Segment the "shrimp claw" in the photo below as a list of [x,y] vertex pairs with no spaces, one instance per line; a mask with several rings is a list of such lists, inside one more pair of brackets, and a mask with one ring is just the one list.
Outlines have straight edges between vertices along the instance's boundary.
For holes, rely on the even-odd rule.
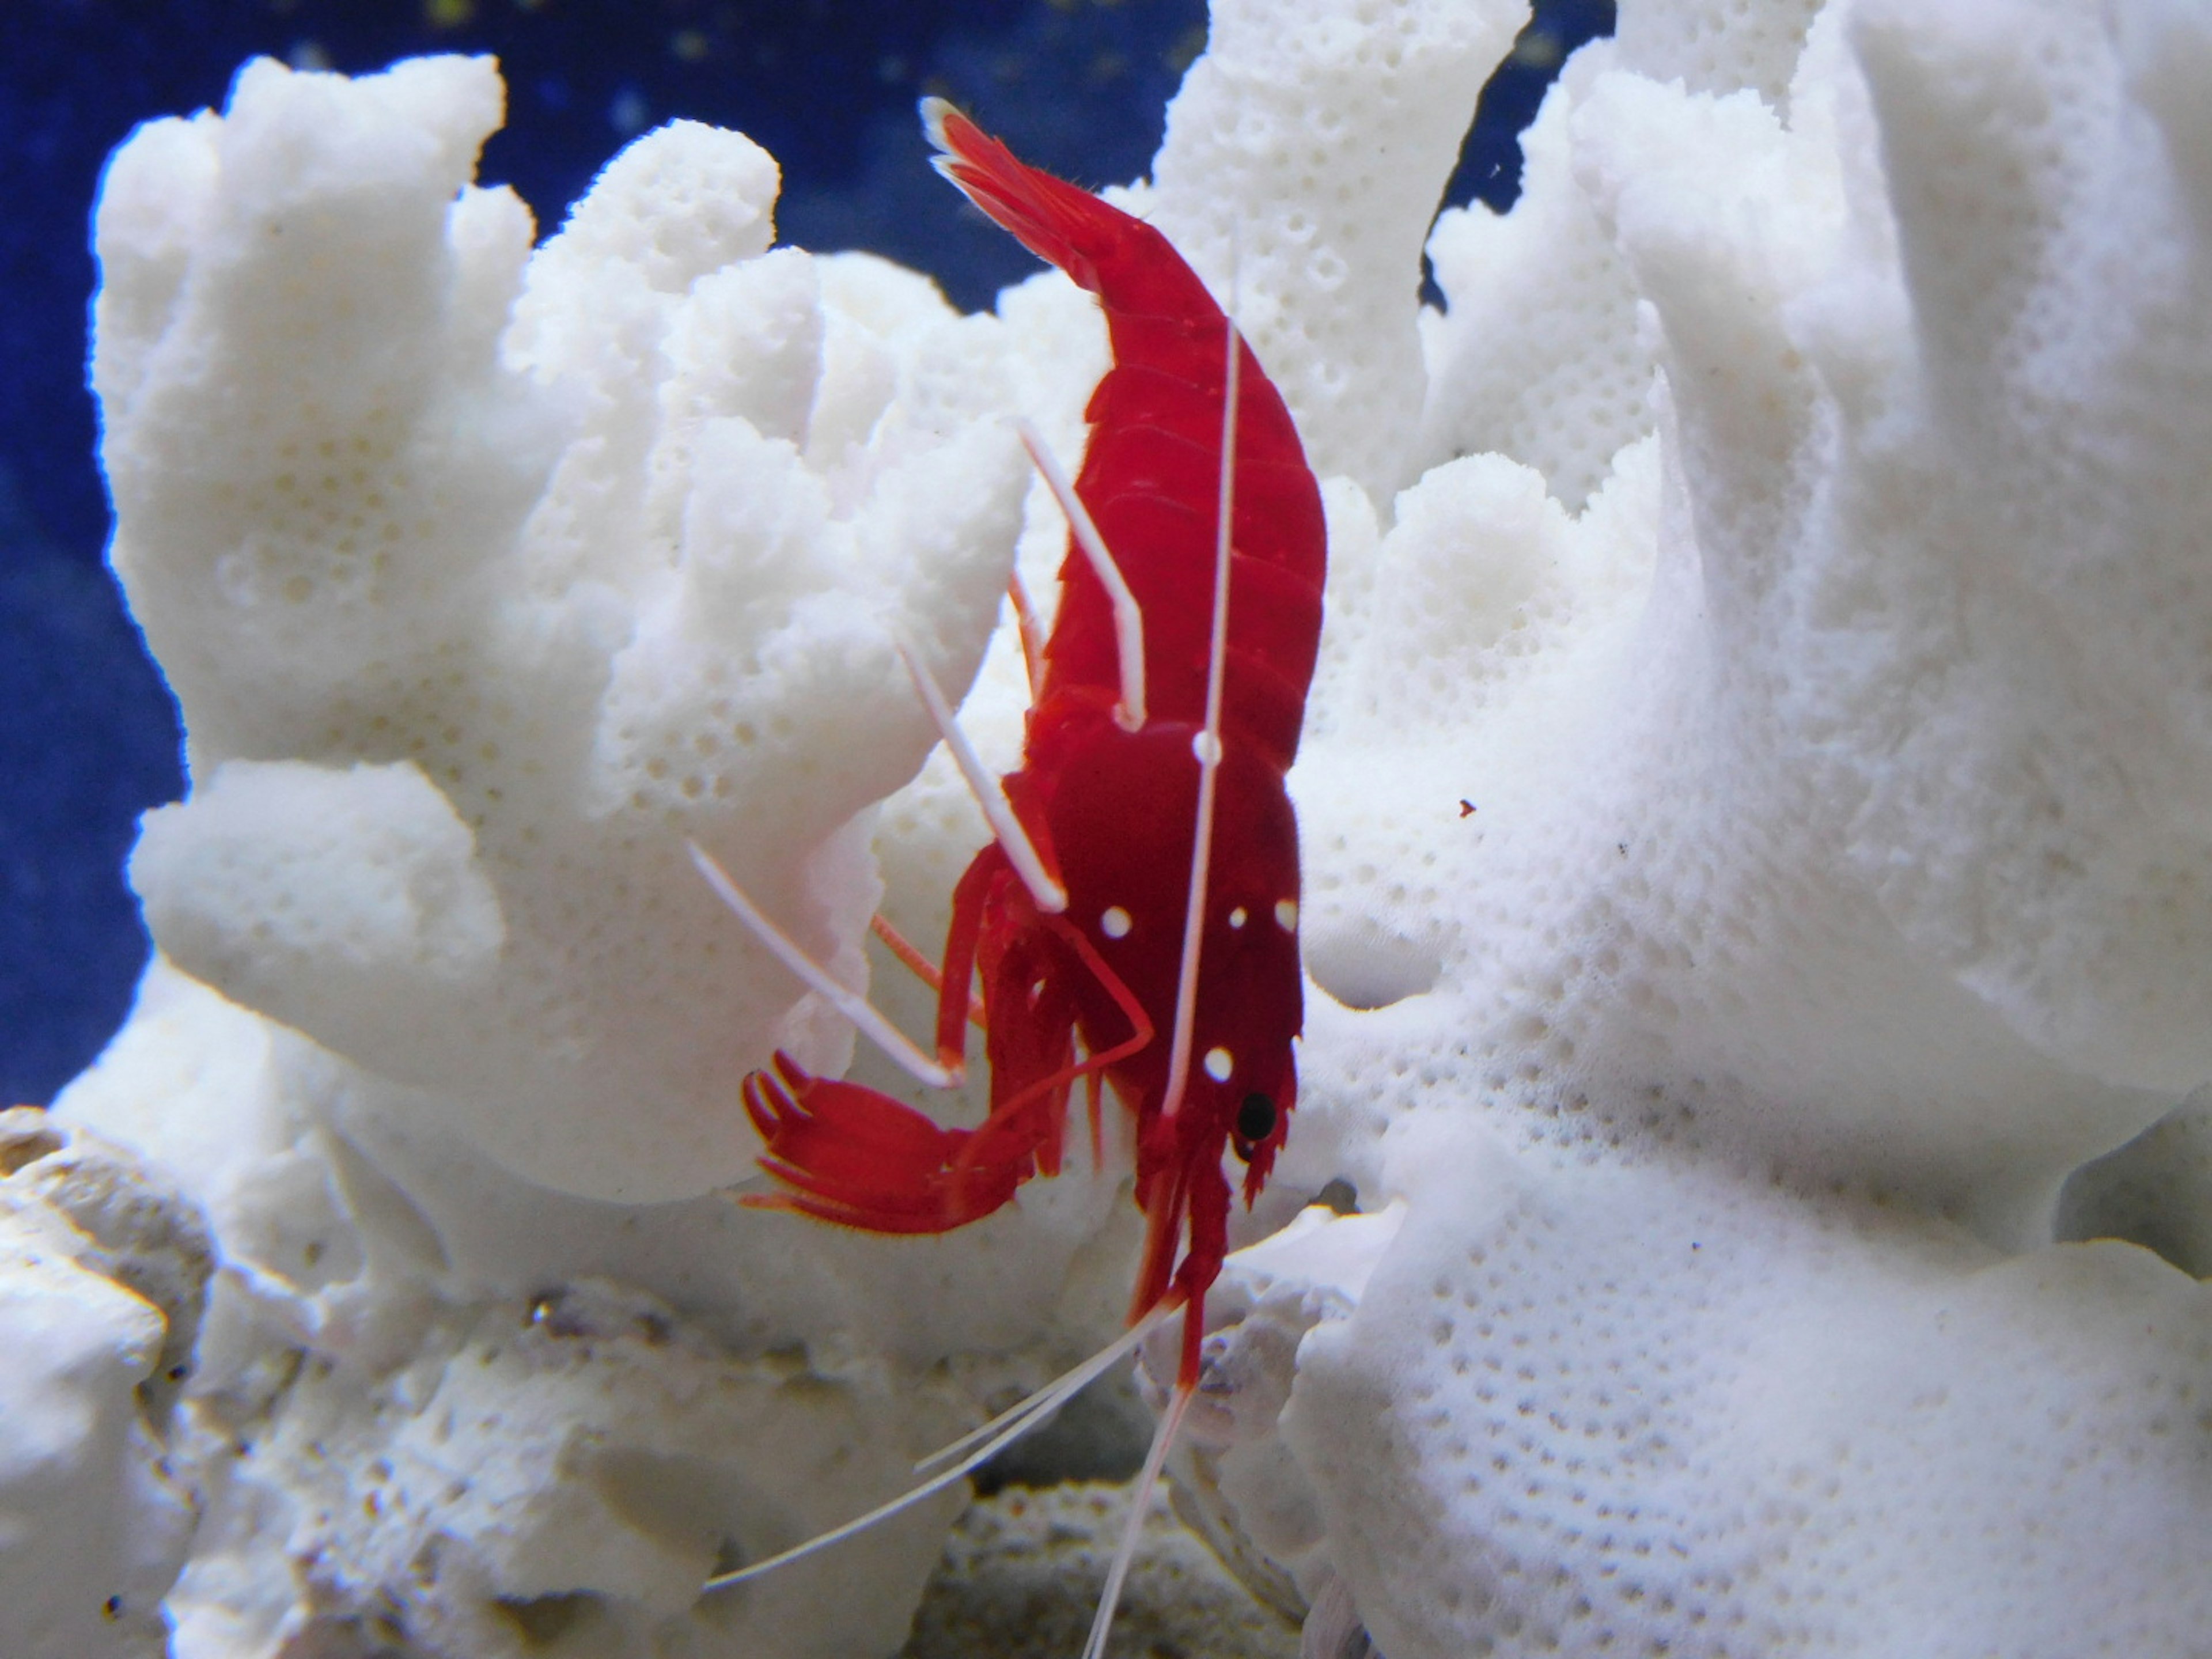
[[1033,1171],[1036,1146],[1024,1143],[1018,1125],[971,1131],[942,1127],[911,1107],[864,1086],[814,1077],[780,1050],[771,1070],[750,1074],[743,1085],[745,1110],[767,1144],[760,1163],[788,1189],[742,1199],[745,1207],[784,1209],[879,1233],[929,1234],[948,1231],[1003,1206]]

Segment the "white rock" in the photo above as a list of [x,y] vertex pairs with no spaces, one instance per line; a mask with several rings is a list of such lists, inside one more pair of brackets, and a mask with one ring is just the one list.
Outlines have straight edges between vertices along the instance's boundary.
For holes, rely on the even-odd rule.
[[[840,1550],[750,1586],[702,1599],[698,1589],[710,1571],[779,1551],[902,1488],[919,1442],[955,1426],[958,1394],[864,1370],[830,1377],[794,1354],[741,1361],[685,1331],[674,1311],[648,1297],[586,1281],[532,1304],[490,1304],[462,1314],[422,1302],[406,1363],[393,1370],[373,1352],[307,1355],[300,1376],[265,1413],[246,1409],[243,1395],[207,1404],[234,1437],[235,1455],[172,1602],[183,1654],[261,1654],[386,1623],[425,1652],[515,1655],[564,1638],[602,1652],[691,1650],[806,1656],[892,1650],[959,1501],[941,1498]],[[856,1580],[877,1586],[870,1595],[837,1595],[836,1585]]]
[[[880,1241],[736,1207],[720,1194],[676,1206],[623,1206],[553,1194],[523,1182],[440,1125],[428,1103],[232,1004],[156,960],[126,1031],[58,1103],[64,1121],[100,1122],[206,1199],[225,1252],[185,1405],[198,1455],[213,1469],[188,1571],[168,1601],[182,1656],[273,1655],[294,1640],[332,1640],[403,1608],[402,1625],[456,1651],[504,1653],[574,1628],[609,1652],[652,1652],[685,1641],[707,1652],[830,1655],[895,1647],[956,1501],[751,1589],[700,1601],[697,1584],[715,1559],[757,1557],[849,1517],[903,1487],[911,1460],[975,1418],[979,1401],[1030,1386],[1114,1317],[1127,1224],[1099,1267],[1076,1254],[1119,1209],[1118,1182],[1069,1174],[1026,1204],[946,1241]],[[867,1597],[840,1598],[823,1587],[854,1581],[873,1586]],[[995,1357],[1046,1332],[1045,1352]]]
[[1654,343],[1640,331],[1634,283],[1589,199],[1571,181],[1571,117],[1593,80],[1616,60],[1609,42],[1588,45],[1569,62],[1521,142],[1524,157],[1522,196],[1502,216],[1479,203],[1439,214],[1425,249],[1449,310],[1423,309],[1419,319],[1428,385],[1416,450],[1422,471],[1457,457],[1495,452],[1537,469],[1553,497],[1576,512],[1608,475],[1614,453],[1653,428]]
[[209,1266],[207,1236],[188,1203],[152,1182],[129,1156],[25,1108],[0,1113],[0,1594],[9,1654],[25,1659],[151,1658],[168,1651],[163,1600],[176,1581],[193,1533],[199,1498],[185,1459],[174,1458],[170,1406],[192,1357]]

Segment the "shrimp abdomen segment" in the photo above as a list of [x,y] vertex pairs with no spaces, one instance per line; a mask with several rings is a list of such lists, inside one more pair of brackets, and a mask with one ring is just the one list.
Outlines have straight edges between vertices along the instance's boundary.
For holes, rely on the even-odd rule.
[[[949,106],[928,106],[941,169],[993,218],[1101,300],[1115,360],[1088,402],[1091,435],[1075,485],[1145,616],[1146,702],[1154,718],[1194,723],[1204,719],[1210,611],[1206,598],[1217,535],[1228,319],[1160,231],[1072,185],[1026,166]],[[1249,348],[1242,343],[1224,736],[1249,738],[1281,769],[1294,757],[1318,641],[1326,538],[1319,493],[1287,407]],[[1038,701],[1049,705],[1056,691],[1116,688],[1119,669],[1110,603],[1086,559],[1072,550],[1061,570],[1063,597]]]
[[[1218,312],[1199,280],[1157,229],[1103,203],[1089,192],[1022,162],[1005,146],[949,104],[932,99],[923,106],[939,170],[999,224],[1038,256],[1061,269],[1079,285],[1112,304],[1171,319],[1197,313],[1194,306]],[[1220,374],[1217,337],[1215,374]]]

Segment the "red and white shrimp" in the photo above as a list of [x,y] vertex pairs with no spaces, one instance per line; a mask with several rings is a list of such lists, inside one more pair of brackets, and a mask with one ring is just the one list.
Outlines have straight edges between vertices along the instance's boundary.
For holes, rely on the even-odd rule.
[[[996,1211],[1030,1178],[1059,1171],[1073,1084],[1106,1085],[1136,1119],[1136,1201],[1147,1219],[1146,1241],[1124,1340],[963,1446],[948,1480],[1024,1429],[1178,1309],[1184,1322],[1176,1396],[1148,1465],[1153,1473],[1198,1376],[1205,1298],[1227,1251],[1228,1152],[1242,1158],[1248,1206],[1266,1182],[1297,1097],[1294,1042],[1302,1024],[1297,830],[1284,776],[1296,753],[1319,635],[1326,547],[1320,495],[1285,404],[1201,283],[1159,230],[1019,160],[949,105],[932,99],[922,108],[940,171],[1000,224],[1101,301],[1114,359],[1088,404],[1089,443],[1072,493],[1038,451],[1074,526],[1018,770],[978,793],[1000,829],[957,884],[939,980],[937,1061],[948,1076],[962,1066],[973,981],[980,980],[991,1073],[989,1115],[976,1129],[949,1128],[874,1089],[811,1077],[785,1055],[744,1081],[747,1109],[768,1143],[761,1164],[783,1190],[749,1200],[878,1233],[942,1233]],[[762,928],[757,911],[709,870],[723,896]]]

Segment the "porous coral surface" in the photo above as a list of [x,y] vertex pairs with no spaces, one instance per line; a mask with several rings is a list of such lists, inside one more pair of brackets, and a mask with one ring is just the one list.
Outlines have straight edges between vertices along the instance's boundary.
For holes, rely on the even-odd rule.
[[[1244,1241],[1333,1196],[1224,1276],[1178,1502],[1263,1603],[1308,1619],[1312,1651],[1443,1659],[1480,1654],[2187,1656],[2212,1624],[2212,1303],[2204,1288],[2203,1085],[2212,1075],[2212,26],[2183,0],[1838,0],[1827,6],[1655,0],[1567,65],[1531,133],[1521,201],[1430,217],[1477,89],[1520,19],[1511,5],[1418,0],[1221,0],[1150,183],[1129,191],[1237,305],[1306,434],[1331,521],[1329,611],[1298,768],[1310,1009],[1291,1142]],[[696,839],[851,978],[871,908],[927,939],[979,830],[901,680],[895,632],[957,684],[987,755],[1012,760],[1023,692],[997,596],[1012,560],[1042,589],[1061,534],[997,416],[1024,412],[1068,453],[1103,349],[1086,301],[1048,276],[963,320],[906,272],[771,246],[774,163],[740,137],[678,124],[634,144],[541,247],[514,199],[469,181],[500,97],[489,64],[429,59],[358,82],[250,66],[224,114],[151,125],[119,152],[102,197],[97,353],[119,572],[185,708],[194,793],[149,821],[132,870],[161,952],[131,1024],[57,1116],[131,1146],[204,1209],[219,1260],[165,1476],[198,1493],[189,1542],[106,1497],[76,1510],[110,1540],[137,1527],[180,1655],[890,1652],[902,1638],[951,1502],[822,1563],[703,1601],[696,1578],[865,1509],[919,1452],[1113,1328],[1133,1236],[1117,1146],[960,1237],[894,1243],[737,1209],[721,1194],[755,1153],[732,1086],[777,1042],[834,1067],[850,1038],[710,906],[683,852]],[[165,1338],[143,1298],[83,1338],[81,1390],[114,1421]],[[72,1452],[77,1491],[128,1491],[120,1463]],[[883,1000],[921,1030],[927,995],[890,975]],[[1448,308],[1418,303],[1423,234]]]

